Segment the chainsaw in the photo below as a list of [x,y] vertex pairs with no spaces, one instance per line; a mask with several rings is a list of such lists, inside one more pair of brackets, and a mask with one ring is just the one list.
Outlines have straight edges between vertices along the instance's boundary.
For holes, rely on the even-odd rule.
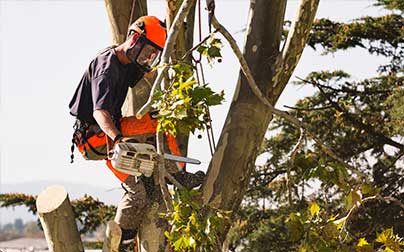
[[[122,142],[115,145],[111,155],[107,158],[111,161],[113,167],[117,170],[126,174],[135,176],[139,176],[143,175],[147,177],[150,177],[157,166],[157,164],[159,157],[154,146],[150,144],[142,143],[138,143]],[[162,154],[163,159],[186,163],[194,164],[198,164],[202,163],[196,159],[168,154]]]

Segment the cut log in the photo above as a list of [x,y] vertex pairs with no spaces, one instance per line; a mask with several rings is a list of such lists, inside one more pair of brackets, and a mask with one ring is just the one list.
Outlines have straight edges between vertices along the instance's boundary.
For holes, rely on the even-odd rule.
[[50,252],[82,252],[84,250],[75,220],[73,210],[67,193],[63,186],[55,185],[47,188],[40,193],[36,201],[36,205],[41,224],[43,228]]

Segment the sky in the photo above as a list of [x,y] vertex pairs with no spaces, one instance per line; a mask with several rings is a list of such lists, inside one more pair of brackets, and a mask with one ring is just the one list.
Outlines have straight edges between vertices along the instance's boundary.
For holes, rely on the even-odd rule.
[[[97,52],[110,45],[111,38],[109,24],[103,1],[97,0],[75,1],[14,1],[0,0],[0,114],[1,120],[0,137],[0,184],[12,184],[31,181],[68,182],[79,183],[110,188],[117,187],[119,183],[102,161],[84,161],[76,150],[74,163],[70,165],[70,152],[73,118],[69,115],[68,104],[85,69]],[[369,56],[365,50],[355,49],[324,56],[321,50],[316,51],[306,48],[292,78],[303,77],[311,71],[341,69],[346,69],[356,80],[374,75],[378,65],[386,60],[373,56]],[[218,139],[231,101],[238,76],[238,66],[228,44],[224,43],[223,53],[223,62],[210,69],[206,67],[207,80],[215,91],[224,90],[227,102],[223,105],[212,108],[213,127],[216,140]],[[362,15],[382,15],[386,12],[380,8],[372,6],[373,1],[361,0],[321,0],[317,17],[324,17],[339,21],[349,21]],[[249,0],[218,0],[216,9],[217,17],[235,37],[240,47],[244,46],[244,35],[242,31],[246,26]],[[202,160],[200,167],[191,167],[191,170],[206,170],[210,159],[210,153],[205,133],[201,133],[203,137],[201,140],[191,136],[188,156]],[[293,106],[299,98],[312,94],[313,88],[288,85],[276,106],[281,109],[285,105]],[[149,4],[149,14],[164,18],[164,0],[151,0]],[[286,15],[286,19],[293,19],[299,1],[289,1]],[[203,31],[205,37],[208,28],[204,24]]]

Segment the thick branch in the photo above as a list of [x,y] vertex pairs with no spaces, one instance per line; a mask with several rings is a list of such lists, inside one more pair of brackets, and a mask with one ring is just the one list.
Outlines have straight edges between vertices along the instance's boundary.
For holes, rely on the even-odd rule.
[[319,0],[301,0],[299,8],[296,16],[293,22],[280,56],[281,57],[278,61],[276,68],[275,73],[272,79],[272,83],[276,96],[280,95],[280,93],[286,85],[292,74],[301,56],[306,44],[307,40],[309,36],[313,21],[318,8]]
[[114,4],[114,1],[110,0],[105,0],[105,5],[109,19],[111,27],[112,39],[113,44],[117,45],[125,41],[127,31],[131,14],[132,6],[133,1],[137,0],[123,0],[118,4]]
[[151,92],[148,100],[144,106],[137,112],[136,117],[141,118],[150,110],[152,103],[152,99],[155,91],[158,87],[162,81],[164,74],[168,68],[169,59],[174,47],[175,42],[179,32],[179,30],[185,18],[196,0],[184,0],[174,20],[172,25],[169,30],[168,35],[161,59],[161,63],[162,67],[159,71],[158,76],[155,81],[152,88],[152,92]]
[[270,102],[263,94],[257,85],[249,67],[245,59],[231,34],[219,23],[215,17],[213,17],[212,22],[213,26],[227,39],[231,46],[235,54],[239,61],[242,70],[246,77],[248,84],[253,92],[260,101],[267,106],[268,109],[274,114],[286,120],[295,126],[304,129],[307,135],[315,141],[326,154],[335,160],[348,167],[349,170],[361,177],[365,177],[360,171],[353,167],[348,164],[337,155],[330,149],[318,138],[312,133],[308,131],[307,127],[300,121],[296,118],[284,111],[279,110],[272,106]]

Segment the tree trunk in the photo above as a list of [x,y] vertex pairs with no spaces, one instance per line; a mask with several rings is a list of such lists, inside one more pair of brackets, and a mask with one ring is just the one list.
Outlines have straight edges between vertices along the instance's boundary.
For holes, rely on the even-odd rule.
[[[239,208],[248,185],[252,171],[255,167],[255,161],[262,141],[266,132],[268,125],[272,118],[272,114],[251,90],[241,70],[237,86],[218,144],[217,149],[210,163],[206,180],[202,188],[204,201],[218,208],[235,212]],[[267,1],[263,0],[251,1],[246,44],[244,50],[244,56],[252,71],[253,76],[259,88],[264,94],[268,94],[269,101],[274,105],[296,66],[304,47],[306,39],[317,9],[318,0],[302,0],[299,11],[287,40],[285,48],[282,52],[279,51],[286,4],[286,0]],[[225,241],[229,226],[229,224],[219,236],[221,244]],[[272,92],[276,86],[276,92]]]
[[140,252],[164,252],[166,248],[167,243],[165,238],[164,233],[167,230],[168,226],[167,222],[161,219],[159,216],[160,213],[166,212],[164,203],[162,199],[157,202],[153,202],[148,210],[140,229],[139,237],[140,243]]
[[122,231],[118,224],[113,220],[107,222],[105,233],[103,245],[102,252],[119,252],[119,246],[122,236]]
[[[147,0],[121,0],[117,1],[109,0],[105,0],[106,9],[110,22],[112,37],[112,44],[116,45],[120,44],[126,40],[127,30],[131,22],[133,22],[139,17],[147,14]],[[132,9],[134,10],[132,14]]]
[[43,228],[50,252],[73,252],[84,251],[78,230],[76,225],[73,211],[66,190],[61,186],[50,186],[40,193],[36,201],[36,205],[41,224]]
[[[204,201],[218,208],[235,211],[239,208],[249,182],[251,172],[255,166],[255,161],[259,147],[263,139],[269,123],[272,118],[272,114],[250,89],[241,70],[235,94],[215,153],[208,168],[207,178],[202,188]],[[256,0],[251,2],[246,44],[244,50],[244,55],[248,64],[252,70],[252,74],[263,94],[267,94],[270,101],[274,105],[283,90],[299,59],[303,49],[311,23],[317,8],[318,0],[301,0],[301,4],[296,21],[293,25],[284,48],[280,53],[280,45],[287,0]],[[192,10],[187,19],[186,35],[185,39],[180,35],[172,55],[174,59],[184,52],[185,48],[192,48],[191,29],[190,20],[195,18]],[[167,0],[167,11],[168,23],[172,22],[174,5],[182,1]],[[220,242],[224,242],[228,227],[220,234]],[[185,41],[186,47],[180,45]],[[182,152],[185,146],[181,146]]]

